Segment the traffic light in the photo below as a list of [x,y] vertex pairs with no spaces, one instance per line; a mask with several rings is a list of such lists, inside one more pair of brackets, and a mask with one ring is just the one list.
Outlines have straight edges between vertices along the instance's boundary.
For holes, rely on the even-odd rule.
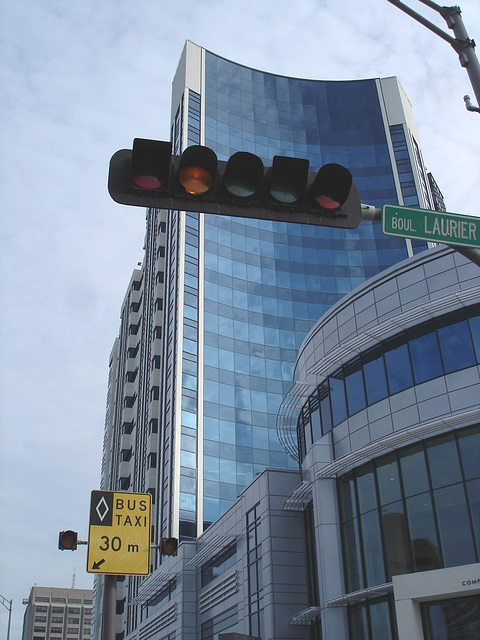
[[258,156],[248,152],[237,152],[226,161],[219,161],[214,151],[207,147],[198,145],[187,147],[181,156],[172,155],[171,143],[137,138],[133,143],[133,149],[116,151],[110,162],[108,185],[110,195],[118,204],[175,210],[196,211],[205,213],[347,228],[355,228],[361,223],[362,214],[359,192],[348,169],[338,164],[326,164],[317,173],[309,172],[309,160],[279,156],[274,156],[271,167],[266,167]]
[[162,538],[160,546],[161,555],[172,556],[176,556],[178,548],[178,538]]
[[78,536],[77,532],[70,530],[59,532],[58,547],[61,550],[77,550],[77,542]]

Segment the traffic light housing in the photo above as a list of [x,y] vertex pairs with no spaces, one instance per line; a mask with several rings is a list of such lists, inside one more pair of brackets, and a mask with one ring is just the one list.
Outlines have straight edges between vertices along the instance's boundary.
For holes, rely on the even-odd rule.
[[192,211],[225,215],[355,229],[360,224],[362,217],[360,195],[348,169],[335,163],[324,165],[317,173],[309,172],[309,160],[279,156],[274,156],[271,167],[265,167],[259,157],[248,152],[237,152],[226,161],[219,161],[214,151],[208,147],[197,145],[187,147],[181,156],[172,155],[171,143],[137,138],[133,143],[133,149],[116,151],[110,162],[108,188],[112,199],[121,204],[162,209]]
[[166,537],[161,539],[160,547],[161,555],[172,556],[176,556],[178,548],[178,538],[170,538]]
[[59,550],[77,550],[78,536],[77,532],[69,530],[59,532],[58,546]]

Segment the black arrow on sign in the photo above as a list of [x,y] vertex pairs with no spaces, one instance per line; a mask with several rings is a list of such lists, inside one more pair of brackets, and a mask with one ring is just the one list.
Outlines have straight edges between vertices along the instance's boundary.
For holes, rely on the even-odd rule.
[[100,561],[96,562],[93,563],[92,569],[94,570],[98,570],[100,567],[105,561],[105,559],[101,559]]

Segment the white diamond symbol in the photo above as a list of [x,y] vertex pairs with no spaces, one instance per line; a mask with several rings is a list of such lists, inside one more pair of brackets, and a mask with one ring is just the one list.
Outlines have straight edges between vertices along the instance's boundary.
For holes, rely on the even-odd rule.
[[101,521],[104,519],[109,510],[109,508],[105,500],[104,496],[102,496],[96,507],[96,511]]

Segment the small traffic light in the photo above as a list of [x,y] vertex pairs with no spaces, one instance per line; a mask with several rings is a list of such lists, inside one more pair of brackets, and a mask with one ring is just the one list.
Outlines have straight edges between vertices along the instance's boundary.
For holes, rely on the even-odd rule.
[[161,555],[172,556],[176,556],[178,548],[178,538],[162,538],[160,546]]
[[70,530],[59,532],[58,547],[61,550],[77,550],[77,542],[78,536],[77,532]]
[[115,153],[110,162],[108,187],[111,197],[119,204],[175,210],[196,211],[205,213],[347,228],[355,228],[360,224],[362,217],[360,197],[349,170],[339,164],[326,164],[316,173],[309,172],[309,160],[279,156],[274,156],[271,167],[265,167],[259,156],[246,152],[237,152],[226,161],[219,161],[214,151],[208,147],[197,145],[187,147],[181,156],[172,155],[170,142],[135,139],[132,150],[122,150]]

